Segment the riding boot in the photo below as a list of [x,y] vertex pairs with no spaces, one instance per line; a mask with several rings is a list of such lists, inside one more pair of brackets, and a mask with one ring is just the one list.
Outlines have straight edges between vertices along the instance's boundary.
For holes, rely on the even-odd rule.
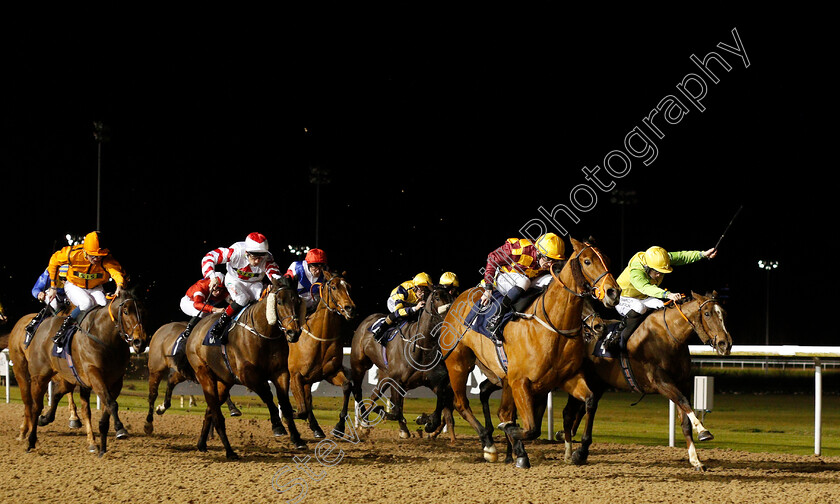
[[64,335],[71,326],[75,323],[75,319],[71,316],[67,316],[64,320],[61,326],[53,337],[53,341],[55,344],[59,344],[62,342]]
[[512,287],[506,294],[500,303],[498,311],[490,318],[486,326],[487,331],[492,334],[497,341],[502,342],[503,340],[502,334],[498,332],[499,327],[504,318],[512,309],[514,303],[521,296],[524,291],[521,287]]
[[193,317],[192,317],[190,321],[188,323],[182,335],[184,339],[188,338],[188,337],[193,329],[200,319],[201,318],[197,315]]
[[50,307],[46,306],[39,311],[27,325],[25,329],[27,341],[31,340],[35,330],[39,323],[43,320],[47,313],[49,308]]
[[221,316],[215,326],[211,329],[210,334],[210,342],[213,343],[220,342],[224,331],[230,322],[231,316],[226,313],[228,312],[223,312]]
[[618,352],[626,349],[627,342],[632,334],[641,324],[645,317],[644,315],[631,310],[624,317],[619,328],[611,334],[609,339],[604,343],[605,348],[612,353]]

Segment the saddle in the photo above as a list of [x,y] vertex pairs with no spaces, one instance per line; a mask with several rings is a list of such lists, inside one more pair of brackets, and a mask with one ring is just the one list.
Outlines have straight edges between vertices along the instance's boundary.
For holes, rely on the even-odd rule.
[[168,356],[172,357],[176,357],[181,354],[185,351],[186,338],[184,333],[182,332],[176,339],[174,343]]
[[[387,343],[394,339],[395,337],[408,322],[408,320],[405,320],[400,323],[389,329],[386,332],[383,336],[383,344]],[[383,316],[375,321],[367,330],[372,333],[376,331],[381,325],[385,323],[386,316]]]
[[[490,318],[497,313],[504,297],[499,291],[494,290],[492,293],[492,301],[486,306],[482,306],[479,300],[475,303],[465,318],[465,323],[470,329],[487,337],[498,346],[497,339],[485,328]],[[502,332],[506,324],[510,321],[519,318],[520,314],[532,303],[534,299],[544,292],[545,288],[536,288],[527,290],[513,305],[512,310],[503,316],[498,328],[498,332]]]
[[250,304],[241,309],[235,316],[231,318],[227,326],[223,328],[222,332],[219,338],[214,340],[211,334],[213,328],[217,326],[221,318],[217,319],[210,326],[204,336],[202,344],[206,346],[222,346],[226,344],[228,338],[228,334],[230,330],[239,319]]

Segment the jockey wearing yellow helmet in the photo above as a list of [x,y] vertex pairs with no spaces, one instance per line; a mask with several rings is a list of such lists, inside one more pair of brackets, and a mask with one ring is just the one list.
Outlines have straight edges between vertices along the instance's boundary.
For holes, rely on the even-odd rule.
[[487,329],[494,334],[504,315],[510,311],[514,302],[530,287],[535,279],[542,276],[546,280],[538,279],[538,285],[548,281],[550,277],[543,276],[555,262],[565,260],[565,245],[562,239],[554,233],[545,233],[534,242],[521,238],[511,238],[488,255],[483,281],[485,291],[480,301],[483,306],[487,306],[491,300],[494,287],[504,295],[498,311],[488,320]]
[[646,250],[635,254],[617,280],[622,290],[621,297],[616,309],[623,318],[623,327],[620,338],[613,333],[605,343],[607,349],[615,351],[626,347],[626,343],[633,331],[640,325],[648,311],[664,307],[663,300],[680,301],[683,295],[674,293],[660,287],[665,274],[673,272],[673,266],[687,265],[705,259],[713,259],[716,255],[718,250],[667,252],[663,247],[653,246]]
[[453,297],[457,297],[459,290],[460,285],[458,277],[455,273],[451,272],[444,272],[441,276],[438,283],[441,287],[448,291]]
[[404,282],[393,289],[387,301],[389,313],[384,322],[377,327],[373,334],[374,339],[381,344],[385,345],[383,338],[389,329],[399,322],[420,311],[425,306],[425,299],[433,285],[431,278],[427,273],[421,272],[412,279]]

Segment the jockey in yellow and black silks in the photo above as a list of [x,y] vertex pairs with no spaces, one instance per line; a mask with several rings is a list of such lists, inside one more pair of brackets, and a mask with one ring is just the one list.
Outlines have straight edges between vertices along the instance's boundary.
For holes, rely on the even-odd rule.
[[422,310],[425,304],[425,299],[432,287],[432,281],[429,275],[421,272],[412,279],[404,282],[393,289],[386,303],[389,311],[383,323],[379,325],[373,333],[374,339],[382,345],[386,343],[383,339],[388,330],[400,322]]

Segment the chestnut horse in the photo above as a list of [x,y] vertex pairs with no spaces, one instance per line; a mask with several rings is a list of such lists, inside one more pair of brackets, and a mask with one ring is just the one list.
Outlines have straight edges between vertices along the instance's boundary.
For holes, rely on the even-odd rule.
[[[493,427],[489,402],[491,394],[497,390],[504,389],[499,409],[499,417],[515,418],[515,406],[513,402],[509,387],[503,387],[503,382],[492,376],[479,385],[480,391],[479,395],[485,420],[485,427],[492,435]],[[589,299],[584,299],[582,317],[582,323],[583,338],[585,342],[594,341],[604,335],[607,324],[594,308]],[[512,439],[506,437],[507,449],[505,463],[514,463]],[[571,442],[566,442],[565,460],[569,463],[572,459]],[[535,422],[541,425],[543,412],[541,411],[536,414]]]
[[349,372],[343,365],[343,346],[340,332],[342,319],[351,320],[356,314],[356,306],[349,294],[350,286],[342,275],[324,271],[324,282],[320,284],[320,297],[316,310],[307,317],[300,339],[296,342],[289,345],[289,353],[288,364],[290,376],[290,387],[298,407],[296,418],[306,419],[315,438],[319,439],[325,436],[314,415],[311,390],[312,384],[328,379],[333,385],[341,387],[345,398],[335,430],[340,433],[344,432],[349,394],[352,384],[348,376]]
[[[187,380],[196,381],[194,374],[190,368],[188,374],[178,369],[177,357],[170,354],[176,341],[186,328],[187,322],[178,321],[169,323],[162,326],[153,334],[149,346],[148,364],[149,376],[149,386],[148,399],[149,407],[144,430],[147,435],[151,435],[154,431],[153,422],[155,412],[159,415],[163,415],[171,406],[171,397],[175,386]],[[167,373],[167,385],[163,403],[155,409],[154,404],[157,398],[159,385],[165,373]],[[240,416],[241,412],[229,397],[226,403],[231,416]]]
[[[621,290],[609,271],[606,259],[596,247],[572,238],[573,254],[557,276],[553,270],[554,279],[526,311],[532,316],[510,321],[504,328],[504,350],[508,366],[501,365],[494,342],[469,328],[467,322],[471,311],[482,295],[482,288],[472,288],[461,294],[447,314],[441,334],[440,341],[454,394],[454,403],[462,417],[470,423],[480,436],[486,461],[497,461],[497,452],[490,432],[477,421],[470,407],[466,392],[467,379],[477,360],[494,376],[509,386],[516,409],[499,410],[503,429],[513,444],[517,467],[528,468],[530,463],[522,442],[539,438],[540,424],[535,421],[544,410],[548,393],[559,387],[586,402],[589,419],[577,460],[582,464],[588,456],[595,405],[592,400],[594,395],[586,381],[583,368],[585,345],[581,336],[583,300],[592,296],[610,308],[617,304]],[[514,410],[524,423],[521,428],[512,421]]]
[[[597,402],[607,388],[614,388],[649,393],[659,393],[675,403],[679,411],[682,429],[687,445],[689,462],[698,472],[705,469],[698,457],[693,438],[693,430],[697,430],[699,441],[712,440],[713,436],[702,424],[695,414],[689,399],[693,386],[690,354],[688,348],[689,339],[696,333],[702,342],[711,346],[721,356],[729,355],[732,344],[732,339],[725,325],[725,312],[713,292],[709,298],[692,292],[692,299],[680,305],[669,304],[663,309],[650,313],[627,342],[627,352],[634,385],[628,383],[618,358],[607,358],[591,356],[597,341],[590,342],[588,355],[592,365],[589,380]],[[579,400],[570,395],[564,411],[564,438],[570,440],[585,413]]]
[[[91,391],[98,395],[104,405],[99,424],[100,443],[97,451],[101,457],[107,450],[107,436],[112,416],[117,439],[127,438],[128,434],[119,418],[117,400],[121,390],[130,355],[130,347],[138,354],[144,353],[148,339],[142,323],[143,306],[127,291],[123,291],[120,295],[109,300],[106,306],[95,307],[85,315],[69,346],[70,360],[52,356],[52,339],[65,317],[58,316],[45,319],[37,329],[26,352],[20,352],[22,345],[16,340],[23,337],[23,332],[14,334],[10,346],[15,363],[15,372],[25,406],[29,428],[27,452],[35,448],[37,441],[37,427],[45,425],[53,420],[58,400],[78,384],[89,451],[96,451],[89,404]],[[41,417],[44,396],[48,382],[57,375],[58,386],[53,394],[52,408],[46,417]]]
[[207,406],[197,447],[200,452],[207,452],[207,439],[211,427],[215,427],[217,433],[224,446],[227,459],[238,459],[228,440],[224,419],[220,407],[228,398],[231,387],[236,383],[240,383],[256,393],[268,408],[274,435],[279,436],[286,434],[268,382],[274,383],[278,402],[283,415],[286,419],[292,444],[300,450],[306,447],[294,423],[293,412],[288,395],[288,389],[282,386],[280,376],[288,374],[287,362],[289,349],[288,343],[296,341],[300,335],[301,329],[300,320],[305,317],[305,307],[291,282],[285,277],[277,281],[273,281],[260,300],[246,307],[231,326],[225,344],[216,346],[204,345],[205,335],[220,315],[212,315],[201,319],[189,336],[186,345],[186,359],[189,363],[179,362],[179,369],[188,373],[187,365],[191,367],[203,391]]
[[[451,389],[445,367],[441,361],[441,353],[437,343],[441,323],[453,299],[448,290],[440,287],[433,287],[417,319],[406,323],[398,329],[397,335],[384,348],[373,339],[370,327],[386,314],[373,314],[364,319],[355,331],[351,346],[351,371],[354,397],[359,407],[359,418],[366,420],[372,411],[381,415],[382,407],[369,400],[362,400],[362,383],[366,372],[375,364],[379,370],[379,382],[373,391],[372,397],[379,399],[386,388],[390,388],[392,409],[383,418],[398,421],[401,439],[411,437],[402,410],[404,396],[407,391],[425,385],[437,395],[437,404],[430,423],[426,423],[426,432],[432,433],[439,427],[442,412],[449,426],[450,440],[455,441],[451,409]],[[346,403],[349,392],[345,392]]]

